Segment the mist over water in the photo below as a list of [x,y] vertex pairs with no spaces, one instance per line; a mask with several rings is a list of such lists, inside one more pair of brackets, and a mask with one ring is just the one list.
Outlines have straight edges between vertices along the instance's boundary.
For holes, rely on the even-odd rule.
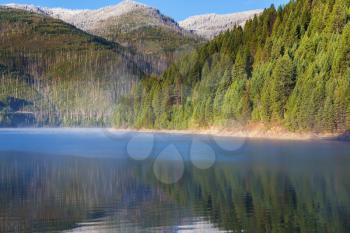
[[[185,135],[155,134],[151,137],[138,132],[108,133],[101,129],[71,130],[19,130],[0,130],[0,232],[326,232],[345,233],[350,231],[350,143],[334,141],[284,141],[246,140],[241,147],[233,151],[227,150],[230,144],[228,140],[233,140],[231,144],[237,145],[239,141],[234,139],[211,138],[207,136]],[[211,153],[200,158],[201,146],[207,151],[210,147]],[[143,147],[142,153],[136,150]]]

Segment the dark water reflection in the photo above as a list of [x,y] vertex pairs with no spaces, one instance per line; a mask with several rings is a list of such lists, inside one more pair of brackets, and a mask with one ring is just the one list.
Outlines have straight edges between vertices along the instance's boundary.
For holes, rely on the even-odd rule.
[[[157,135],[152,157],[145,161],[133,161],[125,155],[126,136],[116,140],[111,140],[96,133],[51,133],[30,134],[19,132],[0,132],[0,203],[0,232],[254,232],[324,232],[345,233],[350,232],[350,145],[343,142],[320,141],[310,142],[281,142],[248,140],[240,150],[233,153],[223,152],[211,139],[203,138],[216,152],[216,161],[214,166],[206,170],[196,169],[187,154],[193,136],[181,136]],[[184,158],[184,174],[178,182],[170,185],[160,182],[155,175],[153,167],[156,155],[170,144],[174,144]]]

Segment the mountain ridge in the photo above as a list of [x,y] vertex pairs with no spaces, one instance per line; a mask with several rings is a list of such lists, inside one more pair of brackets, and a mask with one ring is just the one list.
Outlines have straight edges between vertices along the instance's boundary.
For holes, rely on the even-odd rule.
[[60,19],[77,27],[85,31],[92,32],[99,26],[98,23],[108,20],[110,18],[116,18],[134,12],[141,10],[149,11],[154,17],[159,19],[165,25],[171,27],[179,32],[186,33],[193,33],[206,39],[209,40],[223,32],[232,29],[235,25],[244,26],[245,22],[257,15],[261,14],[262,9],[257,9],[239,12],[224,14],[211,13],[207,14],[194,15],[180,21],[176,21],[172,18],[161,13],[159,9],[148,5],[131,0],[125,0],[117,4],[111,5],[96,9],[75,9],[55,8],[51,8],[32,5],[20,4],[12,3],[3,5],[5,6],[34,12]]
[[[107,6],[100,8],[91,10],[89,9],[75,9],[55,8],[51,8],[32,5],[11,3],[9,4],[5,4],[6,7],[15,8],[30,11],[35,13],[39,13],[59,19],[71,24],[83,30],[87,31],[94,27],[97,22],[103,21],[111,17],[119,17],[123,15],[134,11],[143,10],[151,11],[154,15],[159,14],[165,19],[165,23],[169,24],[173,24],[179,26],[177,22],[171,18],[162,14],[159,10],[155,8],[135,1],[129,0],[125,0],[117,4]],[[91,25],[87,24],[91,22]]]
[[227,14],[218,14],[214,13],[198,15],[192,16],[186,19],[179,22],[179,25],[183,28],[192,31],[198,35],[210,40],[211,39],[223,32],[231,29],[235,26],[241,26],[243,27],[247,20],[251,19],[256,15],[261,14],[263,10],[259,9],[255,9],[257,10],[252,10],[246,11]]

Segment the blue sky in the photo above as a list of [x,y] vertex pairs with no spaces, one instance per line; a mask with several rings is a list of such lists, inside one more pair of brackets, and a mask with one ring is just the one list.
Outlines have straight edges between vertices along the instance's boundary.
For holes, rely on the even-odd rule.
[[[264,8],[269,6],[273,3],[277,6],[288,2],[288,0],[138,0],[138,1],[154,7],[160,9],[162,13],[171,17],[177,20],[181,20],[193,15],[209,13],[228,13],[253,9]],[[96,9],[108,5],[112,5],[120,2],[120,0],[0,0],[0,4],[12,3],[31,4],[50,7],[59,7],[75,9]]]

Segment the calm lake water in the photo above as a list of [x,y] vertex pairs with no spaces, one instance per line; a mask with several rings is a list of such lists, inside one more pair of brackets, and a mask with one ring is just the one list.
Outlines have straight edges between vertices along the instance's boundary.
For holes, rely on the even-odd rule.
[[250,232],[254,233],[265,232],[304,232],[308,233],[319,232],[350,233],[350,143],[333,141],[311,141],[303,142],[291,141],[249,140],[188,135],[150,134],[131,132],[115,132],[99,129],[79,130],[25,129],[12,130],[2,129],[0,133],[0,232]]

